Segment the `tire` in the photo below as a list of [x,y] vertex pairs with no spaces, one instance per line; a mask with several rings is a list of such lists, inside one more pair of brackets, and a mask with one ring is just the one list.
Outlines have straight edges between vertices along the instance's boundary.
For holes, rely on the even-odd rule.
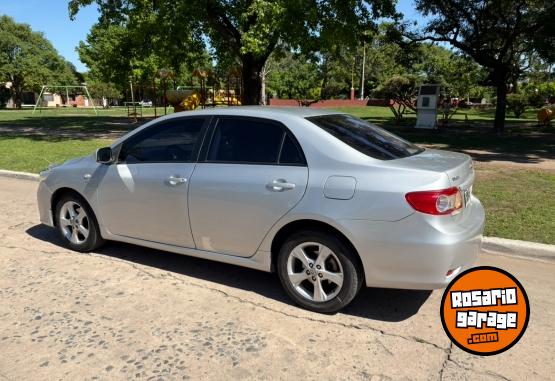
[[61,237],[67,247],[78,252],[89,252],[94,250],[103,245],[105,241],[101,236],[96,218],[88,204],[84,199],[76,194],[70,193],[62,196],[55,205],[55,212],[56,226]]
[[303,231],[291,235],[284,243],[280,249],[277,260],[278,274],[283,287],[291,299],[298,305],[309,310],[322,313],[335,313],[349,304],[357,295],[363,284],[363,274],[355,253],[345,244],[335,236],[317,231]]

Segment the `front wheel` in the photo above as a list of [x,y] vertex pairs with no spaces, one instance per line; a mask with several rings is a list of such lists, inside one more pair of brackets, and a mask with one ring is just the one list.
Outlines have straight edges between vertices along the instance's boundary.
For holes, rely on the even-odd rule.
[[101,236],[96,219],[92,211],[81,197],[73,194],[66,194],[56,204],[55,212],[58,231],[67,246],[76,251],[85,252],[91,251],[101,246],[104,242]]
[[307,231],[292,235],[282,246],[277,259],[278,272],[282,285],[287,293],[296,304],[313,311],[324,313],[335,313],[347,305],[354,299],[362,285],[363,279],[362,272],[355,255],[350,248],[334,236],[314,231]]

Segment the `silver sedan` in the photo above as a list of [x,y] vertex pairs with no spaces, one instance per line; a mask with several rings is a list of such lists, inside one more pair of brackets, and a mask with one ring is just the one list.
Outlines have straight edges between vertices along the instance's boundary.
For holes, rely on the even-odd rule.
[[300,306],[319,312],[334,312],[351,303],[362,286],[417,289],[442,288],[459,273],[473,265],[480,249],[484,220],[483,206],[472,194],[474,172],[471,159],[463,154],[420,148],[378,127],[346,114],[303,108],[287,109],[252,107],[205,110],[176,114],[149,122],[92,155],[72,160],[43,172],[38,192],[38,203],[42,223],[57,228],[69,247],[78,251],[93,251],[107,240],[121,241],[173,252],[277,273],[287,294]]

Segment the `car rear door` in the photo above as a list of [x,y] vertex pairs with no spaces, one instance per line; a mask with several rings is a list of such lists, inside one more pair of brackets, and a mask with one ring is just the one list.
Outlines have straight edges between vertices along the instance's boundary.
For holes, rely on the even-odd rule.
[[172,119],[158,123],[132,136],[122,144],[117,163],[109,166],[99,185],[98,192],[100,215],[105,226],[113,234],[155,242],[191,248],[195,247],[190,228],[188,213],[187,196],[190,178],[195,166],[202,138],[207,125],[206,117],[189,117]]
[[302,149],[291,133],[283,124],[268,119],[222,116],[214,119],[214,125],[209,133],[210,137],[192,176],[189,191],[189,212],[193,236],[198,249],[214,252],[246,257],[253,255],[269,230],[276,222],[300,201],[304,194],[307,185],[308,171]]

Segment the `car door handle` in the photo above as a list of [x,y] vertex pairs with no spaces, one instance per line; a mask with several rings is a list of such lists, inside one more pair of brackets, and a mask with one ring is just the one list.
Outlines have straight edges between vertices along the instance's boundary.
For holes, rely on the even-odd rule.
[[288,183],[286,180],[282,179],[277,179],[272,181],[272,182],[267,184],[267,188],[272,191],[276,192],[280,192],[288,190],[291,190],[295,188],[295,184],[293,183]]
[[171,186],[175,186],[183,184],[187,182],[187,179],[183,177],[175,176],[170,176],[167,180],[167,184],[169,184]]

